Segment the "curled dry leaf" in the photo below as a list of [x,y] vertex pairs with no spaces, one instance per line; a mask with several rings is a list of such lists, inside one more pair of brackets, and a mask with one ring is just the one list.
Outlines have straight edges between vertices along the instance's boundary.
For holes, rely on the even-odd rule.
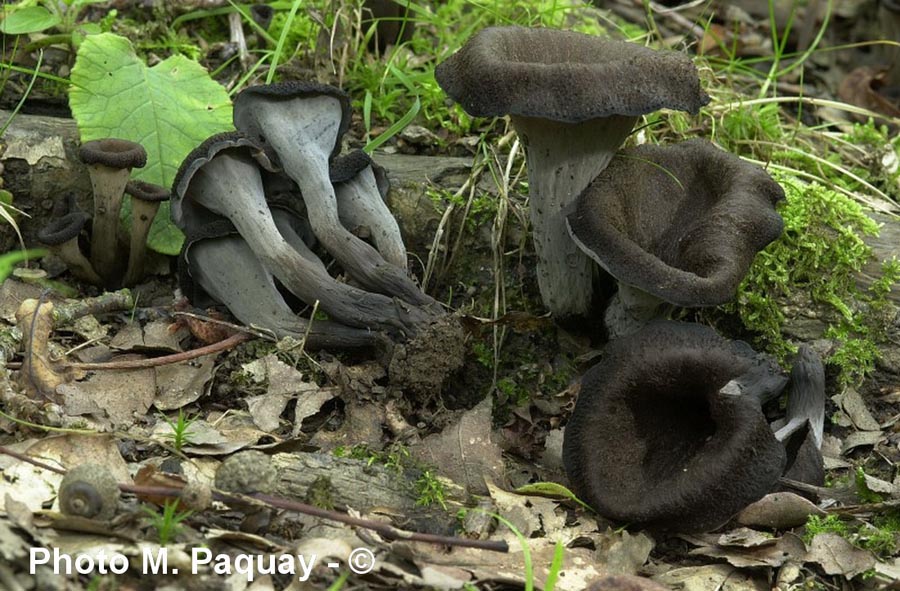
[[16,322],[23,335],[24,358],[19,375],[19,383],[30,397],[60,402],[55,388],[73,379],[71,371],[56,364],[50,359],[49,341],[53,326],[53,302],[29,299],[22,302],[16,313]]
[[799,526],[805,523],[809,515],[822,515],[826,514],[809,500],[794,493],[788,492],[775,492],[767,495],[748,506],[737,515],[736,520],[739,524],[750,527],[761,527],[781,530]]

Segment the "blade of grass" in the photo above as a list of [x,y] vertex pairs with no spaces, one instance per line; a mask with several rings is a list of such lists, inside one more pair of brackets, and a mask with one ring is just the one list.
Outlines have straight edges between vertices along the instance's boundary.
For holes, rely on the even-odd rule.
[[266,84],[272,84],[278,64],[281,60],[284,49],[284,45],[296,15],[302,3],[302,0],[294,0],[291,5],[291,8],[273,54],[270,68],[267,74],[266,80]]
[[371,154],[375,149],[387,141],[406,127],[416,116],[419,112],[421,105],[418,96],[413,104],[407,112],[384,132],[368,142],[363,149],[367,154]]

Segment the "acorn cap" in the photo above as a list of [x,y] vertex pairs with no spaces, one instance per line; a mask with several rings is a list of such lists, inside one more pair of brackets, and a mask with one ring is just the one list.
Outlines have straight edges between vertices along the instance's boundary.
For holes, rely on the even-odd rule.
[[485,28],[470,38],[462,48],[436,68],[435,77],[442,89],[472,116],[516,115],[571,123],[615,115],[638,116],[664,108],[676,109],[695,113],[710,100],[700,87],[697,71],[689,56],[680,52],[652,50],[638,44],[563,30],[511,26]]
[[97,164],[119,169],[140,168],[146,166],[147,154],[145,150],[140,144],[127,140],[115,138],[108,138],[84,142],[79,151],[79,157],[85,165],[93,165]]

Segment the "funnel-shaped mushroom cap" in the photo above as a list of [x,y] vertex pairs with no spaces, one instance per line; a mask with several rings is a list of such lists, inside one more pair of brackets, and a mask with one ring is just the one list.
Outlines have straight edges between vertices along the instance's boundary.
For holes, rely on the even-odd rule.
[[732,298],[757,253],[781,234],[783,223],[774,206],[785,197],[782,188],[761,168],[715,147],[707,141],[696,139],[669,146],[644,145],[625,150],[593,181],[577,200],[576,210],[567,217],[570,231],[583,250],[620,281],[676,305],[685,306],[710,306],[725,303]]
[[706,531],[723,525],[734,513],[773,490],[785,464],[785,452],[770,430],[756,397],[728,394],[727,384],[753,367],[745,345],[726,340],[707,327],[687,323],[657,322],[630,336],[612,342],[605,351],[603,360],[584,375],[577,404],[566,429],[563,452],[565,468],[576,494],[603,515],[621,521],[683,531]]
[[485,28],[472,37],[460,50],[436,68],[435,76],[440,86],[470,114],[477,116],[501,116],[507,114],[569,122],[576,122],[615,115],[639,116],[665,107],[695,113],[710,100],[700,87],[696,69],[688,55],[676,52],[652,50],[637,44],[561,30],[509,26]]
[[[342,114],[331,155],[335,156],[340,150],[340,140],[349,127],[350,121],[350,103],[349,96],[339,88],[312,82],[293,81],[275,84],[261,85],[247,87],[235,97],[233,115],[235,127],[253,139],[264,142],[269,134],[260,127],[260,122],[256,115],[262,105],[281,105],[280,112],[284,118],[285,126],[298,123],[301,118],[296,115],[303,112],[305,106],[301,100],[323,96],[332,97],[339,102]],[[295,108],[288,105],[292,101],[296,103]]]
[[101,165],[113,168],[122,169],[141,168],[145,166],[147,158],[146,150],[139,144],[128,140],[113,138],[107,138],[86,142],[80,147],[79,156],[83,163],[87,165]]

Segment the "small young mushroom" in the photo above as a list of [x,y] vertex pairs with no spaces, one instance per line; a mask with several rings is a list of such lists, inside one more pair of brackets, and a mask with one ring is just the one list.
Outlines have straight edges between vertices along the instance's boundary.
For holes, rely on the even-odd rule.
[[142,168],[146,163],[147,153],[141,145],[124,139],[109,138],[86,142],[81,147],[79,154],[82,162],[88,166],[93,189],[94,203],[94,214],[92,223],[91,254],[90,258],[94,268],[109,288],[120,278],[118,243],[119,216],[126,185],[130,177],[132,168]]
[[379,335],[371,331],[343,326],[331,321],[309,321],[296,315],[288,305],[276,287],[272,274],[264,268],[246,242],[228,222],[222,222],[202,228],[195,234],[187,234],[179,261],[179,281],[182,291],[195,306],[204,307],[223,303],[235,317],[246,325],[272,331],[278,339],[287,336],[305,340],[305,346],[309,349],[325,348],[342,349],[371,347],[377,344]]
[[358,235],[363,228],[370,236],[376,248],[387,261],[404,270],[407,268],[407,255],[398,223],[384,201],[389,185],[385,171],[380,167],[363,151],[357,150],[339,158],[332,162],[330,171],[331,181],[335,189],[340,220],[345,227]]
[[825,370],[820,356],[808,345],[802,343],[794,360],[790,376],[790,386],[785,422],[775,432],[775,437],[784,444],[787,451],[787,465],[784,476],[789,479],[823,487],[825,478],[823,457],[821,451],[824,427],[825,399]]
[[250,137],[258,140],[274,151],[286,173],[300,188],[313,231],[326,249],[351,276],[367,289],[398,298],[409,304],[437,309],[437,303],[418,288],[404,269],[388,263],[377,250],[347,230],[340,222],[337,198],[329,176],[329,161],[339,150],[341,137],[349,125],[350,113],[349,97],[337,88],[313,83],[289,82],[285,83],[248,87],[237,96],[234,103],[234,122],[236,128]]
[[687,54],[653,50],[637,44],[561,30],[514,27],[488,27],[476,33],[459,51],[437,67],[434,76],[443,90],[469,114],[477,116],[508,116],[526,146],[530,204],[539,286],[545,304],[555,316],[583,315],[589,310],[592,294],[592,262],[570,241],[564,221],[569,206],[595,176],[604,169],[640,116],[666,107],[695,113],[710,99],[700,88],[696,69]]
[[91,217],[85,212],[76,210],[70,206],[69,213],[52,221],[38,232],[37,237],[40,242],[48,246],[51,252],[62,260],[75,277],[94,285],[102,285],[103,281],[95,271],[90,262],[81,251],[78,243],[80,234]]
[[266,270],[279,279],[285,287],[306,303],[312,305],[319,301],[319,308],[338,322],[351,326],[411,335],[432,320],[433,313],[418,307],[403,304],[383,295],[370,293],[336,281],[324,271],[321,265],[311,262],[290,245],[279,232],[265,198],[263,184],[258,167],[266,163],[265,155],[255,143],[238,133],[224,133],[210,137],[188,155],[183,162],[173,183],[172,218],[187,235],[191,226],[199,227],[221,215],[230,220]]
[[769,428],[756,397],[732,393],[728,384],[754,368],[754,359],[748,357],[749,348],[743,343],[728,341],[706,326],[674,322],[653,322],[636,333],[607,344],[603,359],[583,376],[578,401],[564,433],[563,462],[575,493],[604,516],[625,522],[686,532],[715,530],[745,506],[773,490],[785,464],[785,452]]
[[85,463],[68,470],[62,480],[58,495],[60,510],[65,515],[76,516],[103,521],[107,521],[115,515],[121,494],[116,479],[105,466],[99,464]]
[[132,180],[127,183],[125,191],[132,199],[132,219],[129,256],[127,270],[122,284],[128,286],[136,284],[143,276],[144,260],[146,256],[146,245],[151,226],[161,203],[169,199],[169,190],[158,185],[138,180]]
[[695,139],[668,146],[644,145],[622,151],[579,197],[567,220],[574,241],[605,270],[619,280],[619,291],[607,310],[606,319],[611,336],[629,334],[652,318],[663,302],[688,307],[720,305],[732,299],[757,253],[781,234],[783,223],[774,206],[785,197],[782,189],[763,169],[722,150],[704,140]]

